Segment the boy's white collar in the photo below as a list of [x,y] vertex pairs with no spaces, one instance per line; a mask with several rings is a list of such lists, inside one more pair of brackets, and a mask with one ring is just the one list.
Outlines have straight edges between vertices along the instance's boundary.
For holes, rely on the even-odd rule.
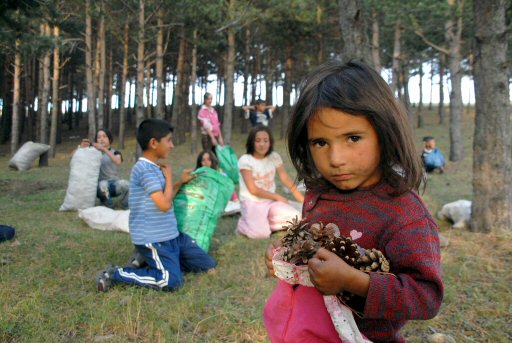
[[144,157],[140,157],[139,160],[142,160],[147,162],[156,166],[157,166],[159,165],[154,162]]

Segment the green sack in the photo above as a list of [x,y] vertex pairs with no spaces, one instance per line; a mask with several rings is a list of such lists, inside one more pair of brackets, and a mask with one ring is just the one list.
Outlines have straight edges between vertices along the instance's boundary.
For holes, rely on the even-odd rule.
[[226,176],[208,167],[202,167],[191,173],[197,176],[187,183],[181,186],[173,201],[174,212],[178,223],[179,230],[191,236],[204,251],[208,252],[213,234],[220,218],[229,200],[234,189],[234,183]]
[[218,145],[216,148],[216,154],[219,161],[219,166],[222,171],[227,174],[227,175],[235,184],[239,183],[238,159],[232,147],[226,145],[222,146]]

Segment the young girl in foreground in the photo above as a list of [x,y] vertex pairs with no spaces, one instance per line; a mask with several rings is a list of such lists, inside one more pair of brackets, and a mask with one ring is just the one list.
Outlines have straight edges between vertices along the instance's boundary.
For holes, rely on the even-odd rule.
[[279,154],[273,151],[273,139],[270,129],[264,126],[255,126],[249,133],[246,144],[246,154],[242,155],[238,162],[240,173],[240,190],[241,214],[236,231],[250,238],[261,239],[268,238],[273,231],[281,230],[286,223],[296,217],[300,217],[300,212],[288,203],[288,199],[276,193],[275,174],[277,173],[283,185],[289,189],[297,201],[302,203],[304,198],[285,170],[283,162]]
[[[351,267],[336,255],[322,248],[309,261],[309,271],[314,287],[290,285],[281,280],[265,305],[264,320],[271,342],[340,342],[339,337],[326,310],[322,296],[347,291],[356,295],[355,300],[348,304],[363,315],[355,317],[359,330],[372,341],[405,341],[399,330],[411,319],[429,319],[437,315],[443,296],[439,242],[436,223],[417,194],[422,178],[422,165],[415,148],[407,117],[383,79],[372,69],[358,62],[351,62],[344,65],[330,63],[320,67],[308,77],[302,88],[288,127],[288,149],[299,179],[304,179],[307,189],[303,209],[303,217],[309,222],[335,223],[340,229],[340,234],[351,238],[361,247],[380,249],[389,260],[392,274],[365,273]],[[276,242],[268,247],[266,254],[267,269],[273,275],[272,252],[280,243]]]

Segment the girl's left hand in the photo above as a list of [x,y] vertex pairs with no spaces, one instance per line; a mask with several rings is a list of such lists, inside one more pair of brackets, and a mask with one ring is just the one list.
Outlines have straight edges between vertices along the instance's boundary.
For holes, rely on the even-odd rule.
[[355,269],[350,266],[335,254],[321,247],[317,252],[314,257],[310,259],[308,263],[310,278],[315,287],[324,295],[332,295],[337,294],[346,289],[345,287],[349,277]]

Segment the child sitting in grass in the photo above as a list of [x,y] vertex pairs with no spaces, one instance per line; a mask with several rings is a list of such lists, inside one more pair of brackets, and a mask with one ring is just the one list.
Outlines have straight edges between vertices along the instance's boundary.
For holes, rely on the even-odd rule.
[[172,179],[172,168],[167,164],[157,162],[161,159],[166,159],[174,146],[172,142],[172,133],[173,129],[168,122],[158,119],[146,119],[139,126],[137,133],[137,140],[143,151],[143,155],[134,166],[131,173],[129,204],[130,208],[129,227],[131,239],[137,251],[143,256],[147,266],[143,268],[109,266],[98,274],[97,281],[97,290],[107,292],[114,283],[125,283],[167,291],[171,291],[180,287],[183,282],[182,271],[189,272],[213,271],[217,263],[206,253],[186,234],[179,232],[175,215],[172,206],[174,196],[181,185],[192,179],[191,170],[186,170],[182,173],[180,181],[173,186]]

